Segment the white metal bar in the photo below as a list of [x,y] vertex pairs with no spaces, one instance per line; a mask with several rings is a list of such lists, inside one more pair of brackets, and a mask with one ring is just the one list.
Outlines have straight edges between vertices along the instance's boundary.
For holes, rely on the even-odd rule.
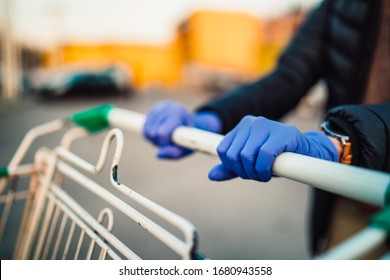
[[[107,230],[110,232],[112,232],[113,226],[113,219],[114,219],[112,210],[108,208],[104,208],[99,214],[98,218],[97,219],[98,222],[103,225],[104,218],[107,217],[107,222],[108,222],[107,226]],[[95,246],[95,241],[93,240],[92,239],[90,245],[86,259],[90,259],[92,256]]]
[[[97,220],[102,226],[103,224],[104,217],[107,217],[108,221],[107,230],[112,233],[112,229],[114,225],[114,214],[113,214],[111,209],[109,208],[104,208],[102,211],[101,210],[97,219]],[[89,243],[89,247],[86,259],[88,260],[91,259],[93,252],[95,249],[95,240],[92,239],[90,245]]]
[[[23,212],[22,217],[19,224],[19,228],[15,244],[22,244],[24,241],[26,236],[29,218],[31,216],[32,200],[29,195],[26,200]],[[19,250],[20,250],[19,246],[16,246],[16,248],[13,253],[13,258],[15,259],[19,254]]]
[[39,137],[52,133],[61,129],[64,127],[64,121],[59,119],[40,125],[33,128],[26,134],[16,152],[13,157],[8,166],[9,169],[11,169],[19,165],[19,164],[23,158],[28,149],[31,145],[33,141]]
[[[39,236],[35,250],[33,259],[35,260],[39,259],[43,259],[45,258],[44,253],[45,255],[45,248],[48,244],[44,242],[48,239],[47,235],[49,231],[50,226],[50,222],[52,217],[55,206],[54,202],[50,201],[47,204],[42,221],[41,220],[42,225],[39,232],[38,231],[38,236]],[[46,204],[46,198],[45,196],[45,201],[42,203]]]
[[65,213],[63,213],[61,224],[59,229],[58,234],[55,245],[53,251],[52,256],[52,260],[56,259],[57,258],[58,250],[59,250],[62,239],[67,221],[68,221],[68,215]]
[[[28,259],[30,251],[33,244],[38,227],[42,212],[43,212],[46,199],[47,192],[54,173],[55,167],[55,159],[56,161],[55,155],[51,154],[47,159],[47,168],[45,176],[43,181],[37,191],[36,198],[34,201],[34,205],[32,210],[31,219],[29,222],[28,232],[26,232],[26,238],[23,243],[20,244],[21,248],[21,252],[20,259]],[[39,158],[41,155],[39,154],[35,157]]]
[[92,239],[90,243],[90,244],[87,254],[86,258],[84,259],[89,260],[90,260],[92,256],[95,246],[95,241]]
[[93,174],[100,172],[103,167],[107,157],[110,143],[115,137],[117,142],[114,156],[117,163],[121,156],[123,148],[123,136],[122,132],[118,129],[112,129],[106,136],[103,142],[102,148],[96,165],[93,165],[71,152],[63,147],[56,147],[55,150],[58,155],[63,159],[68,162],[70,162],[75,165]]
[[48,195],[54,195],[61,201],[70,209],[79,216],[83,218],[85,222],[92,228],[98,232],[102,237],[106,239],[122,254],[129,259],[140,259],[137,255],[126,247],[120,240],[110,233],[110,231],[103,226],[93,217],[86,211],[72,198],[58,186],[53,183],[49,186],[52,193]]
[[[273,174],[282,177],[290,179],[317,187],[337,194],[355,199],[372,204],[383,206],[386,191],[390,183],[390,174],[365,169],[322,160],[292,153],[284,153],[277,157],[273,167]],[[190,127],[179,127],[174,132],[172,138],[174,143],[181,146],[213,155],[217,155],[216,148],[224,136]],[[109,122],[112,127],[116,127],[141,135],[145,118],[143,114],[133,112],[118,108],[112,108],[108,115]]]
[[[76,215],[79,211],[80,206],[76,206],[73,203],[68,205],[65,199],[66,203],[57,198],[70,197],[57,186],[53,185],[52,187],[56,189],[57,195],[49,193],[48,198],[54,202],[62,211],[68,215],[73,222],[71,228],[69,232],[72,240],[76,225],[77,224],[82,231],[90,237],[103,249],[111,256],[115,259],[121,259],[93,230],[95,230],[105,238],[107,238],[115,248],[125,256],[127,257],[131,256],[132,259],[139,259],[139,257],[134,254],[129,250],[125,251],[117,247],[115,240],[117,240],[114,235],[106,235],[102,232],[106,229],[104,227],[103,230],[96,228],[96,224],[89,223],[95,219],[89,215],[83,215],[86,221],[84,221]],[[66,245],[63,260],[67,256],[69,249],[71,240],[69,238]],[[75,259],[77,259],[79,252],[79,248],[76,254]],[[58,192],[61,193],[59,197],[57,197]],[[119,240],[120,246],[124,246]],[[81,247],[81,245],[79,239],[79,243]],[[111,241],[114,240],[114,242]]]
[[61,161],[58,161],[57,166],[58,170],[69,178],[80,184],[82,186],[117,208],[119,210],[124,214],[132,219],[139,224],[149,232],[163,241],[166,245],[179,254],[184,257],[188,257],[188,249],[184,242],[176,237],[154,222],[128,205],[110,192],[106,190],[99,185],[68,165]]
[[[35,139],[39,137],[59,130],[63,128],[65,124],[63,120],[58,119],[41,125],[33,128],[26,134],[14,155],[7,167],[9,173],[14,173],[14,171],[21,162],[27,151]],[[0,193],[3,193],[6,184],[6,180],[4,178],[0,180]]]
[[[71,238],[67,242],[65,250],[63,260],[67,256],[70,245],[70,241],[73,237],[76,224],[82,231],[81,235],[86,234],[92,239],[103,249],[111,256],[115,259],[121,259],[92,229],[78,216],[77,217],[76,212],[72,211],[75,210],[71,208],[59,199],[53,194],[49,192],[48,196],[49,200],[53,201],[64,213],[66,213],[73,222],[71,227],[70,234]],[[53,187],[61,191],[57,185]],[[75,259],[77,259],[79,250],[76,254]],[[87,216],[86,222],[90,220]],[[80,235],[79,245],[80,243],[81,237]],[[98,230],[99,234],[102,233]],[[67,194],[64,195],[67,196]]]
[[329,260],[352,259],[357,259],[362,257],[385,242],[387,234],[386,231],[380,228],[372,227],[368,227],[341,243],[330,249],[326,252],[315,258],[319,260]]
[[73,218],[70,230],[68,236],[65,246],[62,258],[62,260],[65,260],[67,258],[71,242],[73,238],[76,226],[76,223],[74,219]]
[[[32,173],[31,176],[28,189],[29,193],[26,199],[21,220],[20,220],[18,233],[17,238],[15,244],[19,244],[13,254],[13,259],[20,255],[20,251],[24,246],[26,239],[28,231],[29,223],[32,215],[32,211],[37,190],[39,182],[38,175],[38,171]],[[35,163],[39,166],[39,158],[42,154],[42,149],[36,153],[35,159]]]
[[0,241],[1,241],[9,216],[12,207],[14,202],[19,200],[26,199],[30,195],[30,191],[17,191],[17,183],[20,177],[32,174],[34,169],[32,164],[28,164],[26,165],[22,165],[16,168],[8,170],[9,174],[7,179],[3,181],[5,188],[9,179],[11,179],[10,183],[10,187],[8,193],[0,196],[0,203],[4,203],[4,206],[0,221]]
[[34,168],[33,164],[21,164],[23,165],[19,165],[13,168],[8,166],[8,177],[13,177],[17,176],[18,177],[29,176],[34,172]]
[[[97,220],[101,225],[103,221],[105,216],[107,216],[108,222],[107,230],[110,232],[112,232],[113,224],[113,215],[112,210],[108,208],[104,208],[99,214]],[[95,246],[95,241],[93,240],[92,239],[90,245],[86,259],[90,259],[93,253]]]
[[107,230],[110,232],[112,232],[114,220],[114,218],[112,210],[109,208],[104,208],[99,214],[97,221],[102,224],[103,224],[104,218],[107,217]]
[[42,259],[47,259],[48,257],[49,251],[53,242],[55,230],[56,230],[58,224],[58,220],[60,215],[60,209],[57,207],[55,207],[54,213],[51,219],[50,224],[50,228],[47,237],[45,241],[45,247]]
[[276,160],[273,168],[274,174],[280,176],[310,185],[330,192],[371,204],[381,206],[385,206],[385,196],[390,184],[390,174],[348,165],[336,163],[315,158],[292,153],[282,153]]
[[6,226],[13,203],[15,200],[15,187],[13,187],[11,186],[9,191],[6,197],[3,212],[1,216],[0,223],[0,241],[2,240],[3,234],[5,230]]
[[81,249],[81,246],[83,242],[85,234],[85,230],[84,227],[81,231],[80,235],[79,240],[76,251],[74,258],[74,260],[77,260]]
[[102,250],[99,256],[99,260],[104,260],[107,254],[107,250],[103,249]]
[[[30,192],[26,190],[27,191],[22,191],[14,193],[13,201],[25,200],[30,194]],[[0,196],[0,204],[5,204],[8,199],[9,193],[6,195],[4,195]]]
[[145,122],[145,115],[135,112],[132,111],[119,108],[113,108],[109,111],[108,118],[109,122],[112,127],[117,127],[125,130],[130,131],[138,135],[141,135],[143,130],[143,126]]
[[[88,171],[93,174],[95,174],[101,170],[107,157],[109,146],[114,137],[116,140],[116,146],[113,159],[111,166],[112,171],[110,178],[111,184],[117,189],[140,204],[153,212],[181,230],[184,234],[186,243],[182,245],[188,247],[180,249],[180,255],[183,256],[183,252],[190,252],[194,245],[194,233],[195,229],[193,225],[183,218],[138,194],[119,182],[117,176],[117,169],[123,148],[123,133],[117,128],[110,131],[106,136],[104,140],[97,164],[93,165],[67,150],[61,147],[54,148],[60,158],[64,159],[68,162]],[[166,239],[167,244],[174,246],[175,240],[166,233],[156,231],[157,236],[161,236]],[[142,223],[144,227],[149,225],[156,230],[156,224],[144,221]],[[74,174],[74,171],[67,175]],[[171,247],[172,249],[177,250],[175,247]],[[186,258],[190,258],[189,254]]]
[[69,150],[72,143],[76,140],[87,136],[90,135],[84,128],[78,127],[74,127],[70,129],[63,135],[63,136],[61,140],[60,146],[68,150]]

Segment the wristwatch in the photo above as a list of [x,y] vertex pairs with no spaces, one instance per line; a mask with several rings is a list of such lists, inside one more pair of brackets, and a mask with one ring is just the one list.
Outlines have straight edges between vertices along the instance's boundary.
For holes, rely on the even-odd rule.
[[352,147],[350,139],[351,138],[347,135],[341,130],[336,126],[332,126],[330,121],[325,121],[321,124],[321,128],[324,133],[329,136],[339,141],[342,147],[342,151],[340,157],[340,162],[346,164],[351,164],[352,160]]

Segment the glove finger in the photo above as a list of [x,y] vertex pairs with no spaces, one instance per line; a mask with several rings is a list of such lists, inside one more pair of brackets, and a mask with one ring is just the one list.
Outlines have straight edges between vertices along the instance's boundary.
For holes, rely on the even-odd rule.
[[173,133],[176,128],[182,125],[184,125],[184,121],[180,119],[182,118],[181,117],[176,115],[171,115],[173,116],[165,116],[165,117],[160,119],[160,120],[156,125],[155,130],[156,132],[155,139],[159,146],[166,146],[173,143],[171,139]]
[[228,170],[223,164],[219,164],[211,169],[209,172],[208,176],[210,180],[215,181],[223,181],[235,178],[237,175],[233,172]]
[[237,125],[235,128],[228,133],[226,135],[222,140],[218,146],[217,148],[217,152],[219,157],[221,161],[228,169],[232,170],[232,168],[228,165],[230,165],[229,161],[227,158],[226,154],[238,130]]
[[238,128],[235,136],[232,140],[231,144],[228,149],[226,153],[226,162],[221,162],[231,170],[235,172],[238,176],[244,179],[249,179],[249,177],[244,169],[242,160],[241,155],[242,149],[246,146],[248,137],[249,137],[251,128],[250,121],[246,121],[245,118],[241,124],[240,124]]
[[[157,146],[163,146],[167,144],[163,141],[167,138],[169,139],[169,137],[160,137],[159,131],[165,126],[167,125],[165,124],[171,121],[175,116],[166,111],[163,111],[155,117],[151,126],[150,130],[151,134],[150,135],[153,143]],[[162,140],[163,142],[159,142]]]
[[264,182],[268,182],[272,177],[272,168],[275,160],[277,156],[281,154],[286,148],[286,144],[281,141],[281,138],[276,135],[271,135],[267,140],[262,146],[259,151],[258,156],[255,167],[256,171],[258,174],[260,181]]
[[161,159],[179,159],[184,157],[192,153],[194,151],[176,146],[170,145],[168,146],[166,146],[159,149],[157,153],[157,157]]
[[158,124],[162,121],[160,120],[165,118],[164,108],[163,104],[158,104],[150,110],[147,114],[146,120],[143,129],[143,133],[144,137],[152,142],[157,145],[156,134],[157,136],[157,130]]
[[261,146],[268,140],[269,135],[269,131],[266,129],[258,127],[252,127],[251,131],[246,144],[241,153],[241,157],[242,163],[246,173],[250,179],[259,180],[259,176],[256,170],[256,164]]

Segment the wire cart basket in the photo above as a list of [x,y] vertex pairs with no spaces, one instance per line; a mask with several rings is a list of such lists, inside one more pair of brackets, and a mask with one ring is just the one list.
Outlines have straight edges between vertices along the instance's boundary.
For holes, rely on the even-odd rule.
[[[146,117],[141,114],[107,105],[103,105],[73,115],[66,119],[55,120],[31,129],[26,135],[8,166],[0,169],[0,250],[11,250],[13,259],[141,259],[139,255],[130,248],[129,244],[124,244],[113,232],[114,213],[119,212],[167,247],[181,259],[206,259],[198,250],[198,242],[196,229],[192,223],[182,217],[132,190],[118,179],[118,168],[124,144],[122,129],[140,135]],[[304,183],[344,196],[382,207],[381,211],[374,216],[366,229],[319,256],[316,259],[357,259],[384,243],[390,231],[390,174],[328,162],[321,160],[291,153],[284,153],[277,158],[273,168],[273,174]],[[174,143],[195,150],[216,156],[216,147],[224,136],[188,127],[178,127],[172,137]],[[91,134],[107,129],[98,159],[97,164],[90,163],[71,151],[70,146],[76,140],[87,137]],[[108,204],[97,215],[93,215],[79,203],[75,197],[64,189],[65,184],[76,184],[90,194],[92,199],[99,199]],[[59,145],[52,149],[43,147],[34,152],[34,161],[29,164],[20,164],[34,140],[57,131],[65,131]],[[103,169],[111,149],[114,154],[110,165],[109,188],[98,184],[93,178]],[[133,205],[141,206],[148,215]],[[390,258],[389,253],[382,258]]]

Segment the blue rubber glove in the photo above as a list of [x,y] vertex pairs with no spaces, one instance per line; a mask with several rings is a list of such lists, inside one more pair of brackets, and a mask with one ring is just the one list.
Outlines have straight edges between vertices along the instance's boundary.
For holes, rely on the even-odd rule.
[[211,169],[209,173],[209,179],[216,181],[221,181],[231,179],[238,176],[244,179],[251,179],[263,182],[269,181],[272,177],[272,167],[277,156],[284,152],[292,152],[331,161],[338,161],[338,154],[336,148],[329,138],[324,133],[317,131],[311,131],[303,134],[293,126],[274,121],[261,117],[245,116],[235,128],[226,135],[218,146],[217,151],[222,163]]
[[220,118],[214,112],[199,112],[195,114],[191,114],[184,105],[176,102],[168,101],[158,102],[148,113],[143,129],[143,134],[145,138],[160,148],[157,153],[157,158],[172,159],[178,159],[183,157],[192,153],[191,150],[174,145],[171,140],[174,130],[180,126],[187,126],[194,127],[214,132],[219,132],[222,126]]

